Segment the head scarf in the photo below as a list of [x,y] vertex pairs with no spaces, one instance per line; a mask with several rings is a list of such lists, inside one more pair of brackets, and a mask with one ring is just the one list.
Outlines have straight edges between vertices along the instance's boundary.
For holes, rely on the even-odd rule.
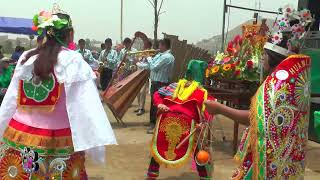
[[203,84],[205,77],[205,71],[208,65],[208,63],[204,61],[198,60],[191,60],[188,65],[185,76],[185,78],[189,80],[193,80],[199,82],[201,84]]

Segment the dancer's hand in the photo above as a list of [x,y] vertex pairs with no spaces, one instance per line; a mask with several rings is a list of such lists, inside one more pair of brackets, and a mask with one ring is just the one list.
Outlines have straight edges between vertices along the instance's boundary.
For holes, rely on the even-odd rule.
[[170,108],[163,104],[159,104],[158,106],[158,110],[161,112],[167,112],[171,109]]
[[208,100],[204,102],[206,106],[206,109],[209,113],[214,115],[222,113],[220,111],[221,104],[215,101]]

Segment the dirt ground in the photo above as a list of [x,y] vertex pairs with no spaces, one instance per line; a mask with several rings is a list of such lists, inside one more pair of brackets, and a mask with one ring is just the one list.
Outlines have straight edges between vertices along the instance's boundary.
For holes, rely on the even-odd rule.
[[[108,114],[116,135],[119,145],[106,147],[106,151],[107,161],[105,167],[97,166],[92,163],[89,158],[87,162],[87,169],[90,180],[144,180],[150,158],[149,149],[149,145],[152,135],[145,134],[147,127],[145,125],[149,119],[149,113],[147,112],[142,116],[138,117],[132,112],[137,108],[137,104],[135,101],[123,119],[127,126],[127,128],[117,124],[110,111],[106,108]],[[214,143],[214,166],[213,179],[222,180],[228,179],[236,167],[236,165],[233,160],[231,143],[233,135],[233,121],[230,120],[223,117],[218,117],[214,123],[214,134],[215,138]],[[310,141],[307,150],[307,165],[305,177],[305,180],[320,180],[320,145]],[[198,180],[196,172],[191,170],[191,161],[184,168],[178,169],[169,169],[161,168],[159,180]],[[147,102],[147,109],[149,109],[150,100],[148,97]],[[223,136],[226,136],[226,141],[221,140]],[[241,138],[241,131],[239,134],[239,138]],[[244,127],[239,128],[243,129]]]

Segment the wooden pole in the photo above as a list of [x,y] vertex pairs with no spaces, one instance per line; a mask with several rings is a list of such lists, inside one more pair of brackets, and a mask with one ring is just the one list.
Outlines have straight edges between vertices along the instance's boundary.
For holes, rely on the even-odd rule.
[[222,37],[221,48],[221,52],[225,51],[224,50],[224,46],[225,36],[225,25],[226,11],[227,5],[226,7],[227,3],[226,5],[226,0],[224,0],[223,11],[223,17],[222,32]]

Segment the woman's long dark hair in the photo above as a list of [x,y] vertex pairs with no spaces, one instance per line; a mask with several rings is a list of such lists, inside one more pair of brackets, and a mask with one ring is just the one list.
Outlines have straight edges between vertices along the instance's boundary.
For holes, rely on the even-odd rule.
[[[20,63],[23,64],[31,57],[35,55],[39,55],[38,56],[34,63],[34,68],[33,72],[35,76],[39,77],[42,80],[48,79],[50,74],[52,71],[57,62],[58,55],[63,45],[58,42],[57,42],[56,38],[52,36],[46,35],[46,42],[42,45],[35,49],[31,51],[27,54],[25,59]],[[59,30],[59,32],[54,31],[56,32],[54,33],[59,34],[59,39],[64,42],[68,41],[73,30],[72,28],[64,28],[66,29]]]

